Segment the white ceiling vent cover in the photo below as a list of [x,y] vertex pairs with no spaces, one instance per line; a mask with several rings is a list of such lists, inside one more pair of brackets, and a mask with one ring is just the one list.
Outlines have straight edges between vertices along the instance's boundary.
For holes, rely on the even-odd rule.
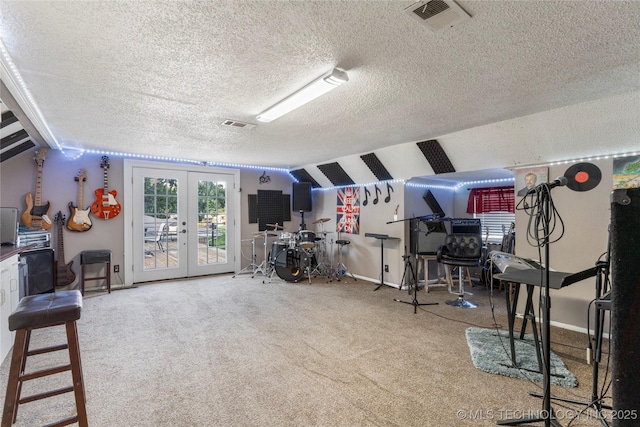
[[228,120],[224,120],[221,124],[226,127],[229,127],[239,129],[252,129],[256,127],[256,125],[235,120],[226,119]]
[[412,5],[404,11],[414,18],[427,25],[427,27],[434,31],[440,31],[461,23],[471,18],[471,16],[452,0],[431,0],[427,1],[423,0]]

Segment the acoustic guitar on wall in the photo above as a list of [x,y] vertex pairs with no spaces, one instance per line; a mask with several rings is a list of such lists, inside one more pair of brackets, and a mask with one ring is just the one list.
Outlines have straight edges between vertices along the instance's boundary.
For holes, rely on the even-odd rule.
[[65,262],[63,236],[63,230],[65,222],[65,217],[63,216],[61,210],[55,215],[55,220],[57,227],[57,254],[55,287],[62,287],[70,285],[77,277],[71,268],[73,261],[67,264]]
[[52,227],[53,223],[49,215],[50,207],[50,203],[48,200],[43,206],[41,193],[42,189],[42,174],[46,148],[42,148],[38,150],[35,160],[37,167],[36,189],[35,194],[35,201],[31,193],[26,194],[25,199],[27,207],[21,216],[21,223],[26,226],[32,228],[46,230],[50,229]]
[[105,219],[110,219],[115,217],[121,212],[121,204],[116,200],[117,192],[114,190],[109,191],[108,186],[108,170],[110,165],[108,156],[102,156],[101,166],[103,170],[104,180],[104,187],[95,191],[96,199],[91,206],[91,213],[98,218]]
[[93,225],[89,216],[90,208],[82,209],[83,203],[83,185],[86,180],[86,169],[82,168],[74,179],[78,182],[78,204],[76,208],[73,204],[73,202],[69,202],[68,206],[69,206],[70,215],[66,225],[67,229],[71,231],[77,231],[81,232],[89,230]]

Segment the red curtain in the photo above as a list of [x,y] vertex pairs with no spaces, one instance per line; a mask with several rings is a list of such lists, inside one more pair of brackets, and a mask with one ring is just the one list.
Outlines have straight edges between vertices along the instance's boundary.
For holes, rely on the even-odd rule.
[[502,187],[493,187],[477,188],[471,189],[468,200],[467,213],[486,213],[500,211],[504,211],[513,213],[515,212],[514,208],[515,194],[513,186],[506,186]]

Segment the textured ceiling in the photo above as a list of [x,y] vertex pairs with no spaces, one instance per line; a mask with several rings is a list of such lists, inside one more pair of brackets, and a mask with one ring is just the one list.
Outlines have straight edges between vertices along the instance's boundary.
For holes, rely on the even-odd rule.
[[[369,152],[392,145],[429,139],[470,128],[587,101],[640,90],[640,1],[462,1],[458,2],[473,18],[454,28],[435,33],[403,12],[412,1],[0,1],[0,38],[40,110],[49,131],[61,145],[208,161],[291,167],[326,162],[337,157]],[[346,69],[350,82],[272,123],[257,123],[255,115],[334,67]],[[220,125],[226,118],[258,125],[252,129],[236,129]]]

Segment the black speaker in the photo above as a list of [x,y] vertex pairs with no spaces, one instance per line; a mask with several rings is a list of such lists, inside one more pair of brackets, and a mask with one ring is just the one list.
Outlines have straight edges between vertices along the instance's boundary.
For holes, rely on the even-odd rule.
[[54,292],[54,253],[53,249],[41,249],[43,250],[32,251],[23,253],[19,256],[26,260],[27,268],[27,277],[26,296]]
[[[617,189],[612,192],[610,235],[611,303],[611,330],[610,341],[611,345],[612,387],[613,413],[632,414],[640,407],[640,390],[637,385],[640,381],[640,372],[637,368],[640,363],[640,318],[638,314],[638,301],[640,301],[640,229],[640,188]],[[613,424],[619,426],[637,426],[638,421],[625,416]]]
[[293,211],[301,211],[308,212],[312,211],[312,203],[311,192],[312,184],[308,182],[302,182],[298,183],[293,183]]

